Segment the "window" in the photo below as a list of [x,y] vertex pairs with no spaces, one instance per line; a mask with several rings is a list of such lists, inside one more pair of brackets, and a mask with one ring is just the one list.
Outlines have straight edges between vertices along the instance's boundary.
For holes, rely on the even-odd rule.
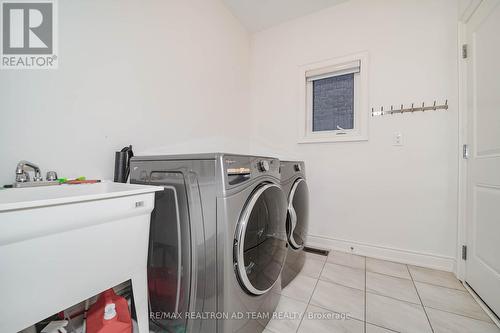
[[352,129],[354,128],[354,74],[345,74],[316,80],[312,81],[312,102],[313,124],[313,132]]
[[343,141],[354,141],[367,140],[367,124],[368,120],[367,103],[366,61],[364,54],[352,57],[334,60],[317,64],[306,66],[301,69],[301,89],[304,93],[301,111],[301,143]]

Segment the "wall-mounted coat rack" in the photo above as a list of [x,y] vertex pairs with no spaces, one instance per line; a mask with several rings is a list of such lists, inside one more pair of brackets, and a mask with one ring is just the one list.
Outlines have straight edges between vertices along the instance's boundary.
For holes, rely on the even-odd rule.
[[414,112],[423,111],[421,112],[429,111],[444,110],[448,110],[449,106],[448,105],[448,101],[447,99],[443,105],[436,105],[436,101],[434,101],[433,105],[429,106],[425,106],[425,102],[420,106],[416,106],[412,102],[411,107],[405,108],[402,103],[400,109],[396,109],[391,105],[390,110],[384,110],[383,106],[378,110],[372,109],[372,116],[377,116],[390,115],[399,113],[401,114],[410,112]]

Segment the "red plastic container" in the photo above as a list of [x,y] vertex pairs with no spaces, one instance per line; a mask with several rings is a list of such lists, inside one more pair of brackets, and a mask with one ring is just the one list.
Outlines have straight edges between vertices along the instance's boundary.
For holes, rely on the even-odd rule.
[[126,299],[120,296],[116,295],[112,288],[102,293],[98,298],[97,302],[92,305],[89,310],[87,316],[86,333],[132,333],[133,328],[128,304]]

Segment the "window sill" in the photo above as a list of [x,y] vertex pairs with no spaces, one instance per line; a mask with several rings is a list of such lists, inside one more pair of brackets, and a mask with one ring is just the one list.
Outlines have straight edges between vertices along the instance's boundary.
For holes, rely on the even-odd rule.
[[351,142],[368,141],[368,136],[359,134],[347,134],[345,135],[341,135],[315,136],[313,135],[300,138],[297,143],[300,144],[323,143],[346,142]]

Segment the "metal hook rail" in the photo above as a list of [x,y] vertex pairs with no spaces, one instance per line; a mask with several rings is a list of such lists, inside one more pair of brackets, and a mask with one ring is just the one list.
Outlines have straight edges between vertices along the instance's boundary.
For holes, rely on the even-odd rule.
[[429,111],[444,110],[448,110],[449,106],[448,105],[448,100],[446,100],[444,105],[436,105],[436,101],[434,101],[433,105],[429,106],[425,106],[425,102],[420,106],[415,107],[414,103],[411,104],[411,107],[405,108],[402,103],[400,109],[396,109],[391,105],[391,110],[384,110],[383,106],[377,111],[372,107],[372,116],[377,116],[390,115],[399,113],[401,114],[410,112],[414,112],[423,111],[421,112]]

